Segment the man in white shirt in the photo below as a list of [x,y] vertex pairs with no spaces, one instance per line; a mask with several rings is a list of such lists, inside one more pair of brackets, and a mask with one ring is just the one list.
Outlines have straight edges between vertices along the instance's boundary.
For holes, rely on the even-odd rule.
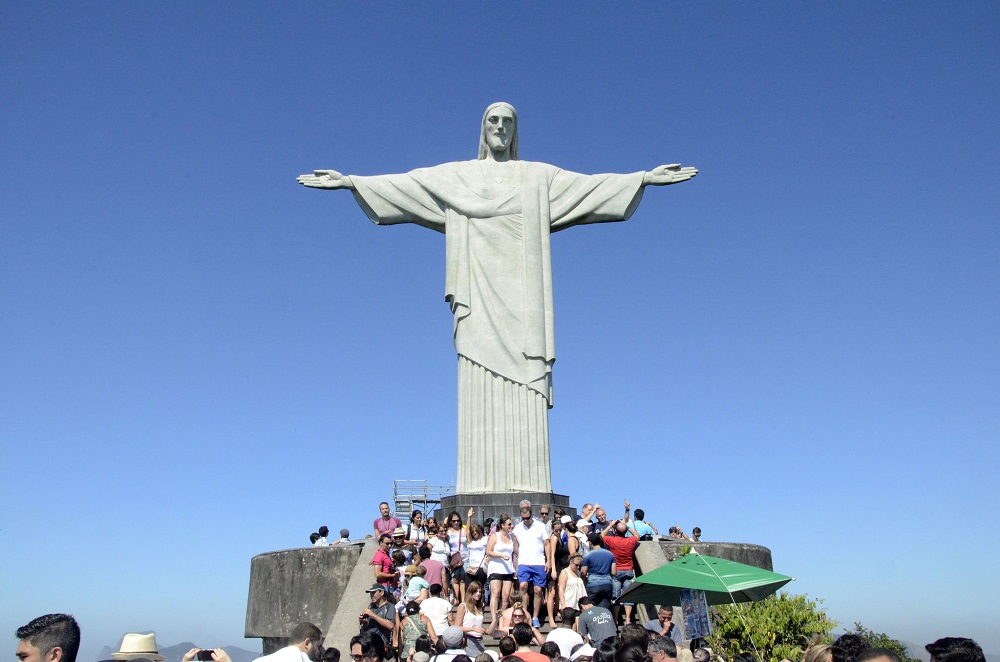
[[554,642],[559,646],[560,654],[564,657],[569,658],[575,645],[584,643],[582,636],[572,628],[579,612],[571,607],[566,607],[561,612],[561,621],[560,626],[550,632],[545,640]]
[[322,633],[318,627],[311,623],[303,622],[295,627],[289,637],[289,645],[271,654],[257,658],[254,662],[318,662],[322,659],[324,650],[322,645],[323,637]]
[[521,519],[513,529],[512,534],[516,539],[518,544],[517,563],[518,561],[517,575],[522,606],[529,603],[529,585],[533,585],[532,625],[537,628],[540,624],[538,619],[549,570],[545,546],[547,539],[544,525],[532,517],[531,502],[524,500],[520,502]]
[[432,625],[436,635],[440,637],[449,626],[449,617],[452,607],[451,603],[441,597],[442,587],[440,584],[432,584],[429,590],[430,596],[420,603],[420,612],[428,618]]

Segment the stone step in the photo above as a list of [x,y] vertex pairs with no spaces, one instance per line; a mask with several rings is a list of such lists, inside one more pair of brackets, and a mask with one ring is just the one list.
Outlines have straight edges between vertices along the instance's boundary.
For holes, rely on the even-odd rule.
[[[544,639],[551,630],[548,623],[547,619],[541,617],[545,617],[545,608],[543,606],[539,621],[541,625],[538,629]],[[498,649],[499,645],[500,639],[487,634],[482,639],[485,648],[490,649]],[[483,625],[489,632],[489,628],[493,621],[493,616],[488,607],[484,610]],[[452,609],[452,616],[457,612],[457,606]]]

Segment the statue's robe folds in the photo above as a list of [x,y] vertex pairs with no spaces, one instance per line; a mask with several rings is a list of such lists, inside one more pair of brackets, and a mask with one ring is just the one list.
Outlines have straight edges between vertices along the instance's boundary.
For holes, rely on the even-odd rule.
[[481,161],[464,161],[419,169],[403,174],[352,177],[358,203],[375,224],[414,223],[446,234],[446,299],[454,315],[454,340],[459,359],[458,456],[458,494],[485,492],[551,492],[547,411],[552,406],[551,375],[555,354],[549,234],[578,224],[627,220],[641,199],[644,173],[585,175],[565,171],[543,163],[514,161],[514,176],[500,181],[485,176]]

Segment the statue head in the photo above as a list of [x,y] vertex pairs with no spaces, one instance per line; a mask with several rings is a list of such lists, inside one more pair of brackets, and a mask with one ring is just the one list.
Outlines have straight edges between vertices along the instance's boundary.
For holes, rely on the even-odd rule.
[[501,142],[505,147],[510,159],[519,160],[518,147],[517,114],[513,106],[505,102],[497,102],[490,105],[486,110],[482,121],[478,159],[482,160],[486,158],[489,151],[495,149]]

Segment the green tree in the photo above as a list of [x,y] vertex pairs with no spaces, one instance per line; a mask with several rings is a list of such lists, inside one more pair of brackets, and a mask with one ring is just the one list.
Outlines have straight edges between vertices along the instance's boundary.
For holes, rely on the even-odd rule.
[[807,647],[814,642],[829,643],[831,630],[838,624],[828,618],[819,607],[820,600],[809,600],[806,595],[790,596],[786,591],[777,596],[771,596],[761,601],[734,605],[725,605],[712,608],[713,635],[707,639],[707,644],[729,661],[737,654],[744,651],[752,653],[763,662],[779,662],[783,659],[800,660]]
[[885,648],[891,650],[897,654],[902,662],[920,662],[919,660],[910,656],[907,648],[899,641],[890,637],[886,634],[882,633],[878,633],[866,628],[859,622],[854,622],[854,630],[849,633],[862,637],[871,647]]

